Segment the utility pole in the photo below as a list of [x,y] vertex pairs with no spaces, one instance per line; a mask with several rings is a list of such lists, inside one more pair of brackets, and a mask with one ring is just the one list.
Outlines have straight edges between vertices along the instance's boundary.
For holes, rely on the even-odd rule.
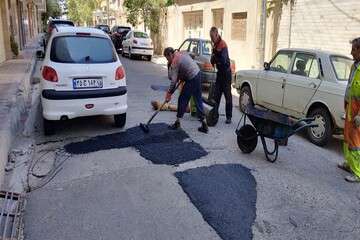
[[256,50],[257,48],[256,59],[256,64],[258,69],[262,69],[265,58],[265,54],[266,34],[266,30],[267,10],[267,0],[258,0],[259,13],[258,20],[258,28],[257,41],[257,45]]
[[110,0],[107,0],[107,25],[111,26],[110,25],[110,20],[109,17],[110,19],[109,13],[110,15],[109,4],[110,6],[109,1]]

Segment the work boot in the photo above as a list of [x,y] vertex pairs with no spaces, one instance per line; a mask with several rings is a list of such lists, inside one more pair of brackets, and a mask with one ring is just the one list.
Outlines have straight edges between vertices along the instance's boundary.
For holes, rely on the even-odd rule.
[[360,178],[358,176],[354,175],[348,175],[350,176],[346,176],[345,179],[347,182],[358,183],[360,183]]
[[169,129],[174,130],[176,130],[180,128],[181,126],[180,127],[180,123],[177,119],[173,124],[169,126]]
[[203,133],[208,133],[208,126],[206,122],[204,121],[202,121],[202,123],[201,127],[198,128],[198,132],[199,131]]
[[232,121],[231,118],[227,118],[225,122],[227,124],[231,124]]
[[337,167],[341,169],[350,173],[352,173],[350,168],[346,162],[344,162],[337,165]]

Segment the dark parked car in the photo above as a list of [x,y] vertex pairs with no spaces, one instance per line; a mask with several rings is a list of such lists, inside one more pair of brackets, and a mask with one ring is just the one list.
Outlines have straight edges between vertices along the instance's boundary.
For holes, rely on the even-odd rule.
[[118,51],[122,51],[122,43],[124,39],[127,34],[131,29],[130,27],[122,26],[114,26],[111,30],[111,38],[116,50]]
[[45,49],[46,47],[47,42],[50,37],[52,32],[56,27],[65,26],[70,26],[68,27],[74,26],[74,24],[73,22],[68,20],[54,19],[50,19],[48,23],[48,24],[45,36],[43,40],[43,44]]
[[100,25],[97,25],[94,27],[103,31],[108,34],[110,34],[110,27],[108,25],[102,24],[98,24]]
[[[210,87],[209,92],[209,99],[211,99],[214,90],[213,86],[216,80],[216,70],[210,62],[212,50],[213,46],[210,40],[198,38],[189,38],[183,42],[178,50],[181,52],[188,52],[193,58],[200,68],[201,72],[202,84]],[[233,81],[234,81],[235,71],[235,62],[231,59],[231,68]]]

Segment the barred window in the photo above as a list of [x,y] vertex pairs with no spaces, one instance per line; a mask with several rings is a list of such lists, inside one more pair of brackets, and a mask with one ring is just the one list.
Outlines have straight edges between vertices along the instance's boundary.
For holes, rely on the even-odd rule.
[[232,13],[232,40],[235,40],[246,41],[247,25],[247,12],[240,12],[238,13]]

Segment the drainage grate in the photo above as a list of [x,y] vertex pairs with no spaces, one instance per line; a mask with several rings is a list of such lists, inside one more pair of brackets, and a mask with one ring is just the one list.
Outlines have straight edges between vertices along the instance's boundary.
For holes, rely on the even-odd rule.
[[23,199],[21,194],[12,192],[4,191],[0,191],[0,204],[1,208],[0,223],[0,240],[14,240],[18,239],[19,234],[19,230],[18,228],[20,221],[21,206],[23,201],[21,200]]

